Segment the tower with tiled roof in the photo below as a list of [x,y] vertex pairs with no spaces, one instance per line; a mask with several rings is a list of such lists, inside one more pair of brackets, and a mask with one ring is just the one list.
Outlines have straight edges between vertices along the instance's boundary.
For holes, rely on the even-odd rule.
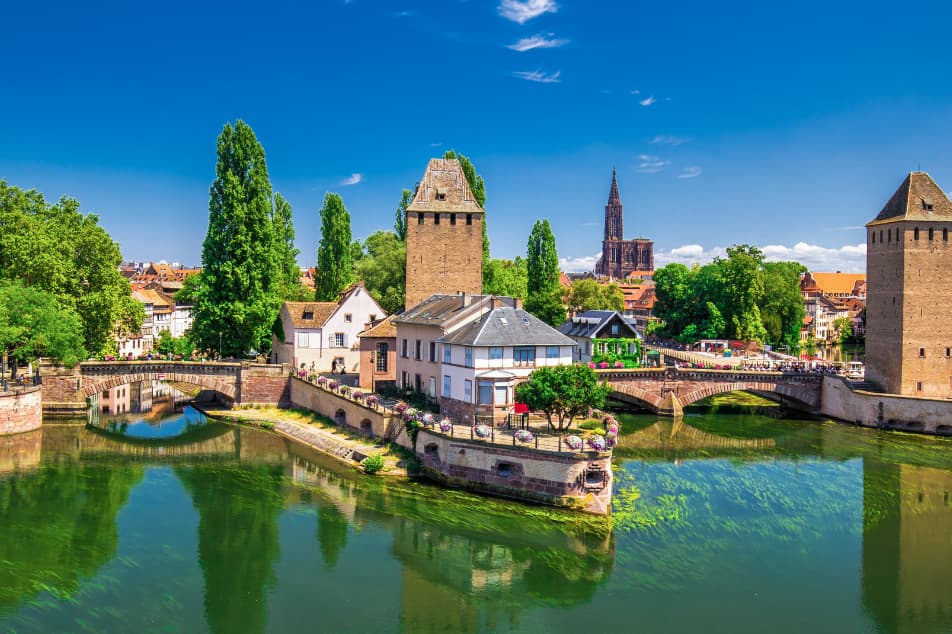
[[906,395],[947,398],[952,396],[952,279],[948,276],[952,266],[952,247],[948,241],[952,228],[952,201],[926,172],[911,172],[872,222],[867,226],[866,379],[888,392]]
[[617,181],[617,171],[613,168],[612,179],[608,201],[605,207],[604,224],[604,232],[602,254],[596,265],[596,273],[616,279],[624,279],[637,272],[644,274],[653,272],[653,241],[642,238],[629,240],[624,240],[623,215],[623,205],[620,198]]
[[482,226],[484,212],[472,193],[459,161],[455,159],[431,159],[406,213],[407,243],[405,308],[415,306],[433,294],[482,294]]

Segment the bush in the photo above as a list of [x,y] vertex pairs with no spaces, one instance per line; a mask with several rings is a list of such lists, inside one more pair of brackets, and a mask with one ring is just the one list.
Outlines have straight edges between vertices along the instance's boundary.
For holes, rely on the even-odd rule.
[[365,459],[362,464],[365,473],[369,475],[376,474],[384,468],[384,460],[381,454],[375,454]]
[[579,423],[578,426],[579,429],[588,430],[600,430],[603,426],[603,422],[596,418],[587,418]]
[[273,422],[269,421],[262,421],[259,426],[264,429],[269,430],[273,430],[275,426]]

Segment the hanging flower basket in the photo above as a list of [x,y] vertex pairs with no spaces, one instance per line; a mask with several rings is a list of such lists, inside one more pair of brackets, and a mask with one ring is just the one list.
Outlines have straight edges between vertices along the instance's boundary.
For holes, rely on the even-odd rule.
[[420,420],[424,426],[430,428],[434,426],[435,422],[434,417],[432,413],[424,413],[420,418]]
[[534,436],[531,431],[524,429],[518,429],[514,434],[514,438],[518,441],[524,443],[530,443],[534,440]]
[[395,405],[394,410],[398,413],[402,414],[403,413],[407,410],[409,406],[406,402],[400,402]]
[[492,433],[491,429],[486,425],[480,424],[475,427],[474,432],[477,437],[482,438],[489,438]]
[[448,419],[444,417],[439,424],[440,431],[444,433],[449,433],[452,429],[452,422]]
[[581,448],[583,444],[582,440],[579,436],[571,435],[564,438],[565,443],[572,449],[577,450]]
[[323,376],[321,376],[317,378],[317,384],[322,386],[327,385],[328,381],[327,377]]
[[596,434],[589,437],[588,440],[589,446],[594,450],[600,452],[605,450],[607,446],[606,440],[604,436]]
[[413,408],[409,408],[404,411],[403,415],[405,420],[410,421],[416,419],[417,415],[417,411]]
[[374,394],[369,394],[365,400],[366,404],[370,406],[375,407],[379,401],[379,397]]

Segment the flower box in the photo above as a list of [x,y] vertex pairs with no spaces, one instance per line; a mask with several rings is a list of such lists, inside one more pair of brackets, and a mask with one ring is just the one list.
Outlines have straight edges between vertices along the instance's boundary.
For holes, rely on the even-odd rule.
[[571,435],[564,438],[564,442],[568,445],[570,449],[577,450],[581,448],[583,444],[582,440],[579,436]]
[[600,452],[605,450],[607,446],[606,440],[604,436],[597,434],[588,437],[588,443],[591,448],[596,451]]
[[452,423],[449,419],[443,418],[439,424],[440,431],[444,433],[449,433],[452,429]]
[[475,436],[481,438],[489,438],[492,434],[492,430],[487,425],[482,424],[475,426],[474,430]]
[[524,429],[519,429],[514,434],[514,438],[518,441],[524,443],[530,443],[534,440],[534,436],[531,431]]

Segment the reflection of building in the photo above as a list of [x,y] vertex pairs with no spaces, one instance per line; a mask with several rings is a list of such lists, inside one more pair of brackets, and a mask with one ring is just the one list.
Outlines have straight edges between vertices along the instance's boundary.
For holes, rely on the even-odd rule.
[[880,462],[866,457],[863,470],[864,501],[863,518],[864,525],[862,587],[864,604],[885,631],[898,633],[909,632],[947,632],[952,630],[952,596],[948,588],[952,566],[952,471]]
[[118,414],[125,413],[130,411],[130,385],[127,384],[103,391],[100,395],[99,412],[106,414]]

